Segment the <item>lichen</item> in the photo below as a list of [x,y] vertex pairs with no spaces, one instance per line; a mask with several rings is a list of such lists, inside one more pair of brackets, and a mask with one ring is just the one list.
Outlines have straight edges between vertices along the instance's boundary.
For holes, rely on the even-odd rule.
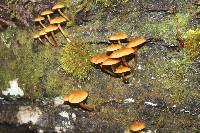
[[92,67],[89,60],[90,56],[93,54],[94,50],[92,47],[92,45],[79,43],[80,42],[73,42],[70,44],[65,46],[60,54],[61,54],[61,57],[59,59],[61,66],[62,69],[65,70],[66,73],[71,75],[79,80],[82,80],[86,78]]

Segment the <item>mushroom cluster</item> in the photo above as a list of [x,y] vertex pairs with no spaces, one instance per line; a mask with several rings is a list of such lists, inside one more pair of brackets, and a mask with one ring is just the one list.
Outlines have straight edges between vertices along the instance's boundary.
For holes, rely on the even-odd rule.
[[[63,3],[56,3],[52,8],[52,10],[47,9],[42,12],[39,16],[35,17],[33,21],[38,22],[42,27],[42,29],[35,34],[34,37],[35,39],[39,39],[39,41],[41,41],[44,45],[44,43],[41,38],[46,38],[49,43],[53,46],[58,46],[58,43],[55,37],[54,32],[58,30],[62,31],[61,32],[68,42],[71,42],[67,36],[67,33],[62,29],[61,24],[65,22],[69,21],[69,18],[62,13],[61,9],[66,7],[65,6]],[[52,18],[50,16],[51,14],[52,16],[57,9],[58,12],[61,16],[56,17]],[[46,25],[42,22],[45,21],[45,16],[48,20],[48,24]],[[52,40],[48,37],[51,36],[52,36]]]
[[[102,70],[114,76],[117,75],[119,75],[123,80],[126,84],[128,82],[127,77],[126,79],[125,74],[131,71],[131,67],[132,68],[136,65],[137,61],[137,52],[138,46],[146,42],[146,39],[142,37],[136,38],[132,40],[128,41],[129,40],[127,34],[123,33],[116,33],[109,37],[110,44],[106,49],[106,53],[104,54],[99,54],[92,57],[91,58],[90,60],[93,64],[98,65],[99,65]],[[134,65],[130,66],[129,63],[130,59],[134,61]]]

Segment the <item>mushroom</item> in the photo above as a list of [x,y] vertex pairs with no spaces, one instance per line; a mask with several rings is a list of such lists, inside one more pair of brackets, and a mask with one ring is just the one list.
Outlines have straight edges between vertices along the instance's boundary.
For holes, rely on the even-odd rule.
[[112,44],[110,45],[106,48],[107,53],[108,52],[113,52],[114,51],[122,48],[122,45],[120,44]]
[[[133,40],[128,43],[127,42],[126,48],[135,48],[140,45],[146,42],[146,39],[142,37],[138,38],[137,38]],[[136,66],[137,62],[137,54],[135,54],[134,59],[134,63]]]
[[129,55],[133,53],[135,53],[136,50],[131,48],[122,48],[120,49],[119,49],[113,52],[110,56],[110,58],[121,58],[123,64],[126,66],[130,67],[126,61],[125,58],[125,56]]
[[134,48],[146,42],[145,38],[141,37],[139,38],[137,38],[133,40],[128,43],[127,42],[126,48]]
[[118,43],[118,44],[122,45],[120,41],[120,40],[127,39],[127,37],[126,33],[117,33],[113,34],[112,36],[110,36],[109,40],[112,41],[117,41]]
[[52,10],[58,10],[58,11],[62,17],[64,17],[67,21],[71,21],[70,20],[65,14],[64,16],[64,12],[63,14],[60,9],[65,7],[66,6],[62,3],[57,3],[57,4],[53,6]]
[[86,100],[88,96],[88,92],[87,92],[84,90],[75,90],[71,91],[68,95],[64,96],[64,101],[67,102],[71,103],[72,104],[80,104],[78,105],[84,109],[88,110],[89,111],[93,111],[94,109],[95,108],[90,106],[86,104],[85,105],[85,100]]
[[66,39],[69,43],[71,42],[68,37],[67,38],[66,31],[65,33],[60,24],[66,21],[66,19],[62,17],[56,17],[54,18],[50,21],[50,24],[58,24],[58,27]]
[[117,74],[121,74],[121,76],[123,80],[123,82],[127,83],[128,81],[125,77],[125,73],[130,71],[131,69],[128,67],[122,65],[120,66],[117,68],[115,68],[117,69],[113,72]]
[[55,45],[54,44],[48,37],[46,31],[45,33],[45,29],[41,29],[43,30],[40,30],[38,34],[39,36],[43,36],[44,34],[45,37],[51,45]]
[[106,66],[111,66],[112,71],[114,72],[115,70],[114,66],[112,66],[120,62],[122,60],[118,58],[108,58],[108,59],[104,61],[101,65],[101,67]]
[[41,16],[38,16],[32,21],[39,22],[44,29],[45,27],[45,26],[41,21],[45,19],[45,18]]
[[46,10],[42,12],[41,15],[42,16],[46,16],[47,14],[47,16],[49,23],[51,19],[50,18],[50,14],[54,13],[50,10]]
[[144,121],[143,121],[139,120],[141,121],[136,121],[131,124],[128,128],[129,132],[130,131],[136,132],[144,129],[145,128],[145,124]]
[[40,37],[40,35],[41,37],[40,32],[38,32],[34,35],[34,39],[39,39],[40,42],[44,44],[45,44]]
[[[46,34],[47,33],[51,32],[53,38],[56,44],[57,44],[57,40],[56,42],[53,32],[54,31],[58,29],[58,26],[57,25],[53,25],[49,24],[45,29]],[[55,46],[55,45],[54,44],[54,46]]]
[[95,64],[99,64],[103,62],[109,58],[109,56],[105,54],[98,54],[100,55],[96,55],[90,58],[90,61]]

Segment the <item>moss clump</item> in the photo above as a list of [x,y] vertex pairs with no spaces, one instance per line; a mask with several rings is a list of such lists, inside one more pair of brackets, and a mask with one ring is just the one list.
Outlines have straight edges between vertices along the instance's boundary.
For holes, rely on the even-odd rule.
[[198,28],[194,30],[188,30],[183,36],[185,43],[185,48],[183,49],[184,51],[185,57],[188,59],[194,59],[200,55],[200,51],[199,50],[200,46],[199,41],[200,43],[200,29]]
[[92,45],[87,44],[83,44],[76,42],[72,42],[72,43],[65,46],[60,54],[61,54],[61,57],[59,59],[61,66],[62,70],[63,68],[67,74],[71,74],[71,75],[79,80],[82,80],[86,78],[92,67],[89,60],[90,56],[92,55],[94,50],[93,51]]

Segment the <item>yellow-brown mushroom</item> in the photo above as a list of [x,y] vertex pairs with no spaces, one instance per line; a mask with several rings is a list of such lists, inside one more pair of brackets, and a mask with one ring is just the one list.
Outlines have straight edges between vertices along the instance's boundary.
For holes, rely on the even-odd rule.
[[67,35],[66,31],[65,33],[60,24],[67,21],[66,20],[66,19],[62,17],[56,17],[52,19],[51,18],[50,24],[57,24],[59,29],[60,29],[61,32],[69,43],[71,42],[67,36]]
[[41,29],[43,30],[40,30],[38,34],[39,36],[43,36],[44,34],[45,37],[51,45],[55,45],[54,44],[48,37],[46,31],[45,33],[45,29]]
[[129,67],[121,65],[122,66],[120,66],[117,68],[116,69],[114,72],[114,73],[119,74],[121,74],[121,76],[123,80],[123,82],[127,83],[128,81],[125,77],[125,73],[130,71],[131,69]]
[[129,132],[130,131],[136,132],[144,129],[145,127],[145,122],[140,120],[141,121],[136,121],[131,124],[128,128]]
[[110,58],[121,58],[122,59],[122,63],[126,66],[130,67],[127,62],[125,58],[125,56],[135,53],[136,50],[131,48],[123,48],[119,49],[113,52],[110,56]]
[[88,92],[84,90],[75,90],[71,91],[68,95],[64,96],[64,101],[67,102],[71,103],[72,104],[79,104],[79,106],[86,110],[91,111],[95,110],[94,109],[94,107],[90,106],[85,103],[85,99],[86,100],[88,96]]
[[43,21],[45,18],[41,16],[38,16],[32,21],[39,22],[42,27],[45,28],[45,25],[40,21]]
[[62,17],[64,17],[67,21],[71,21],[70,20],[66,15],[63,15],[65,14],[61,12],[61,9],[65,7],[66,6],[62,3],[57,3],[57,4],[53,6],[52,10],[58,10],[58,11]]
[[117,41],[118,43],[118,44],[122,45],[120,41],[120,40],[127,39],[127,34],[125,33],[117,33],[113,34],[112,36],[110,36],[109,40],[112,41]]
[[[57,27],[59,26],[50,24],[45,28],[45,32],[48,33],[50,32],[55,42],[55,44],[58,44],[58,42],[57,42],[53,33],[53,31],[57,30],[59,28]],[[55,46],[55,45],[54,44],[54,46]]]

